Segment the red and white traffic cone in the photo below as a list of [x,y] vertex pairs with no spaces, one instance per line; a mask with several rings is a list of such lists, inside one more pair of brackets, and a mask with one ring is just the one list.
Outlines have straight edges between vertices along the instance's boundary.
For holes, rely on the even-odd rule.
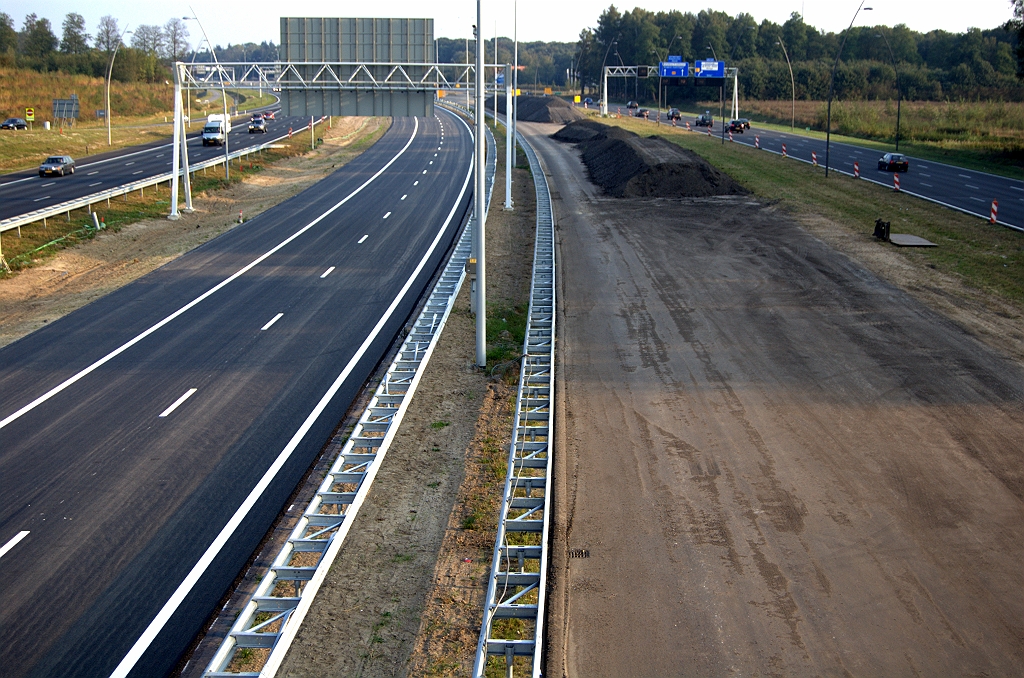
[[691,128],[689,121],[686,121],[685,124],[687,131],[692,131]]
[[860,176],[859,162],[855,161],[854,164],[854,178],[859,178]]
[[709,126],[707,129],[707,134],[708,136],[712,136],[712,128]]
[[990,214],[990,223],[993,224],[997,223],[998,207],[998,200],[993,200],[991,205]]
[[731,142],[734,141],[733,134],[730,130],[729,135],[729,139]]
[[243,210],[240,209],[239,212],[238,218],[238,222],[239,224],[243,223]]
[[755,144],[754,144],[756,149],[760,149],[759,136],[760,135],[756,135],[755,138]]
[[812,152],[812,163],[814,167],[818,167],[818,162],[816,152]]
[[894,189],[896,192],[900,191],[900,184],[899,175],[898,173],[894,173]]
[[784,158],[788,157],[786,144],[782,144],[782,157]]

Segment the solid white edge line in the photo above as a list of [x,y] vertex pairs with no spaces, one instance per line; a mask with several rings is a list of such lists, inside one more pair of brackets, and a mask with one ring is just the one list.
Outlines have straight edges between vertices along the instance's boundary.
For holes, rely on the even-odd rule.
[[[123,678],[127,676],[224,546],[286,462],[291,454],[347,378],[404,297],[435,248],[445,229],[442,229],[415,270],[381,318],[328,390],[291,439],[204,553],[112,673],[110,678]],[[418,119],[414,118],[415,126],[409,142],[383,169],[356,190],[361,190],[396,160],[410,146],[418,131]],[[469,174],[462,190],[469,184]]]
[[261,331],[266,331],[272,326],[282,317],[283,317],[283,313],[278,313],[268,322],[261,328]]
[[335,270],[335,266],[330,266],[320,277],[321,279],[326,278],[329,274]]
[[[298,604],[289,617],[280,636],[260,674],[261,678],[271,678],[275,676],[309,609],[330,568],[317,568],[304,588],[304,592],[309,591],[312,595],[302,595]],[[385,453],[380,453],[366,473],[354,500],[346,513],[346,517],[323,558],[335,558],[371,487],[376,474],[380,467],[392,439],[396,436],[405,412],[404,408],[399,410],[382,443]],[[463,187],[444,224],[431,245],[428,255],[436,248],[442,236],[447,230],[472,179],[475,163],[471,154],[469,166]],[[404,402],[410,402],[423,373],[421,369],[413,378]],[[427,362],[447,318],[446,314],[431,343],[423,362]],[[402,292],[403,295],[426,262],[424,258]],[[470,126],[463,122],[468,131]]]
[[368,238],[368,234],[364,234],[357,242],[357,244],[361,244],[367,240]]
[[191,388],[181,396],[158,416],[162,418],[166,417],[174,411],[197,391],[197,388]]
[[20,532],[0,548],[0,559],[30,533],[30,531],[26,530]]
[[75,383],[183,314],[238,278],[293,241],[350,200],[376,179],[404,154],[415,138],[418,131],[418,119],[414,118],[415,126],[409,141],[390,161],[351,193],[305,226],[259,257],[206,292],[97,361],[48,391],[20,409],[0,421],[0,430],[52,397]]

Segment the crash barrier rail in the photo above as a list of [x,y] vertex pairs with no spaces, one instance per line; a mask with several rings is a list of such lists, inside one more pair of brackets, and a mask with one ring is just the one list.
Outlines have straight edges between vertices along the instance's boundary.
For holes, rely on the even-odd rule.
[[[93,204],[119,197],[126,197],[129,193],[172,181],[173,172],[167,172],[162,174],[115,187],[20,215],[0,220],[0,234],[40,221],[45,224],[47,219],[67,214],[69,220],[71,211],[83,208],[90,208]],[[250,146],[228,153],[227,162],[261,151],[282,140],[310,128],[308,124],[301,128],[254,146]],[[189,166],[189,173],[194,176],[194,172],[216,166],[225,162],[225,157],[221,155]],[[327,117],[321,117],[315,124],[321,124]],[[179,173],[179,178],[185,174],[183,168]]]
[[535,185],[537,208],[534,262],[529,308],[505,485],[485,602],[483,621],[473,671],[474,678],[484,677],[488,657],[503,656],[506,675],[512,675],[515,657],[528,658],[533,678],[541,677],[550,518],[551,478],[553,453],[555,337],[555,287],[554,222],[548,183],[535,151],[521,134],[516,135],[528,159]]
[[[326,577],[389,449],[442,332],[466,276],[466,264],[470,256],[474,219],[473,212],[429,298],[352,432],[305,510],[253,595],[241,612],[204,672],[204,678],[251,676],[271,677],[276,674],[315,596]],[[255,648],[271,650],[262,669],[254,672],[248,661],[244,670],[234,670],[232,665],[237,653]],[[496,165],[494,139],[488,131],[487,186],[486,200],[489,206]],[[311,553],[316,563],[310,564]]]

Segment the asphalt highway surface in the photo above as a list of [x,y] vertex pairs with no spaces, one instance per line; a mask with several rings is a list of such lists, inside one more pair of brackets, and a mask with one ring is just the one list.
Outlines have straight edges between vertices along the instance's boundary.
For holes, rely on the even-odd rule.
[[[173,158],[170,139],[149,144],[131,147],[108,153],[76,159],[77,165],[75,175],[39,177],[37,171],[13,173],[0,177],[0,219],[5,219],[123,185],[170,172]],[[274,120],[268,121],[268,132],[264,133],[248,133],[248,118],[239,118],[229,135],[229,148],[231,152],[287,137],[290,127],[294,133],[309,126],[309,118],[279,116]],[[202,146],[201,129],[189,135],[188,140],[190,165],[225,155],[223,146]]]
[[[910,172],[899,172],[900,190],[987,219],[990,215],[992,200],[998,201],[998,222],[1024,230],[1024,181],[909,156],[910,160]],[[784,143],[788,158],[813,163],[812,153],[816,153],[819,166],[825,168],[826,141],[801,135],[760,128],[752,124],[751,128],[743,133],[734,133],[731,141],[751,146],[758,142],[761,149],[781,154]],[[860,177],[888,186],[894,186],[894,172],[878,170],[877,162],[883,153],[873,149],[832,141],[829,145],[829,170],[853,175],[855,162],[859,163]],[[692,116],[686,115],[676,126],[684,127],[688,121],[693,132],[707,135],[707,128],[696,128]],[[712,135],[720,144],[722,135],[721,120],[716,116]],[[609,104],[609,110],[614,113],[617,105]],[[730,143],[728,132],[725,133],[725,143]]]
[[171,671],[256,546],[364,382],[398,334],[455,237],[470,207],[473,143],[467,126],[440,108],[434,118],[398,118],[379,142],[340,170],[299,195],[125,287],[0,350],[0,471],[4,496],[0,508],[0,626],[3,630],[0,664],[4,676],[162,676]]

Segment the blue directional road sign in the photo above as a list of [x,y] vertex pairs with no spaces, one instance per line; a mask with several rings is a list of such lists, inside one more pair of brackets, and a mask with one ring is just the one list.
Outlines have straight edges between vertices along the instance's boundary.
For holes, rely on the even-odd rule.
[[679,55],[670,55],[667,57],[667,61],[671,63],[681,63],[683,58]]
[[665,78],[682,78],[689,77],[689,63],[685,62],[659,62],[659,76]]
[[725,78],[725,65],[724,61],[706,60],[708,61],[696,61],[694,67],[694,75],[698,78]]

